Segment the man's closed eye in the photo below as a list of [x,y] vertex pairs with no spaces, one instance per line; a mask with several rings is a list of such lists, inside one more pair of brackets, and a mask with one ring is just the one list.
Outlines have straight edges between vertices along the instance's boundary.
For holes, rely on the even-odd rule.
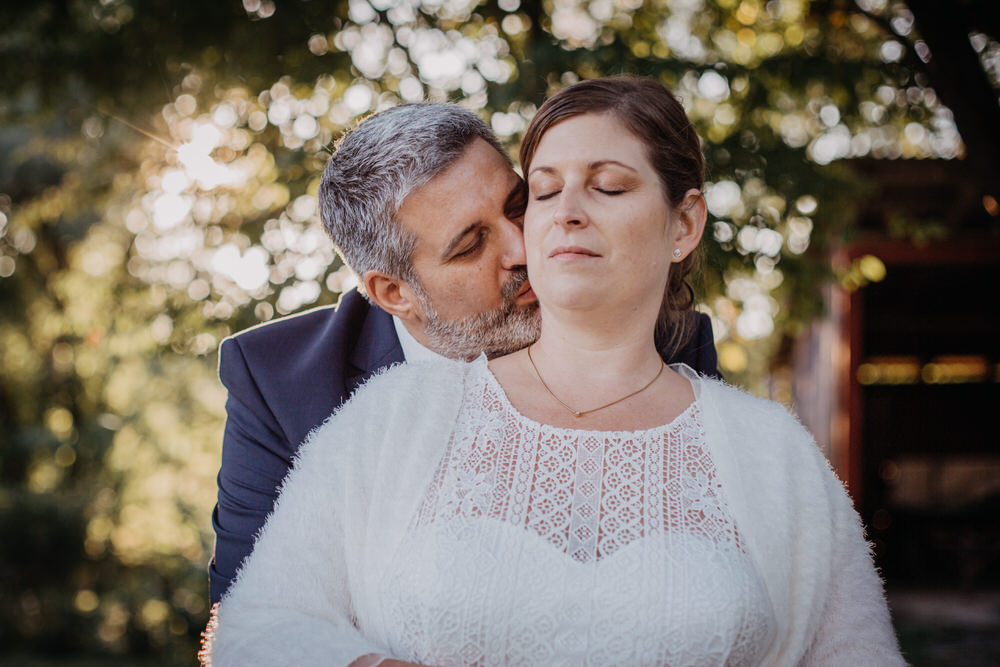
[[456,259],[475,256],[483,247],[485,238],[485,231],[479,230],[472,239],[471,238],[469,243],[464,244],[456,251],[452,257],[452,259]]

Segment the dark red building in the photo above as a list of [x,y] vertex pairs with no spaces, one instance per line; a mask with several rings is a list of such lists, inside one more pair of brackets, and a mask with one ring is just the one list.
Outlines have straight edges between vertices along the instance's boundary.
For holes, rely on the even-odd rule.
[[[833,263],[845,280],[828,290],[829,315],[798,343],[795,353],[794,390],[801,417],[827,451],[839,475],[846,482],[876,546],[877,562],[890,586],[1000,587],[1000,203],[969,186],[960,161],[931,160],[855,161],[852,166],[878,186],[878,192],[861,207],[858,238],[835,253]],[[908,221],[919,221],[924,238],[907,238]]]

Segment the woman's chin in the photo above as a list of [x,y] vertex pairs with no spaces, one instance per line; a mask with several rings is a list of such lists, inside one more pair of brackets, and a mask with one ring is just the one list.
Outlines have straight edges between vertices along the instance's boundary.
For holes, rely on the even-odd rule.
[[573,286],[564,286],[554,289],[542,291],[537,289],[535,291],[540,304],[549,309],[563,311],[576,311],[601,310],[608,307],[609,301],[613,301],[610,295],[604,293],[593,285],[587,286],[577,285]]
[[643,291],[629,294],[604,282],[597,284],[570,284],[533,286],[542,312],[543,322],[564,319],[575,326],[585,326],[590,313],[595,324],[606,328],[610,316],[623,331],[631,327],[643,327],[650,317],[654,323],[660,306],[662,293],[654,294]]

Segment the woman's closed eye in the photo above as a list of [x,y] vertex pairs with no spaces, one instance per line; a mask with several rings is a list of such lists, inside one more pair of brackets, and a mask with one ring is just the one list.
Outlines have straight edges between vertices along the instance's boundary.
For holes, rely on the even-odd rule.
[[[627,192],[627,188],[614,186],[600,187],[594,186],[592,190],[607,196],[615,196],[623,194]],[[544,201],[552,198],[560,194],[562,190],[551,190],[547,191],[544,191],[534,196],[535,201]]]

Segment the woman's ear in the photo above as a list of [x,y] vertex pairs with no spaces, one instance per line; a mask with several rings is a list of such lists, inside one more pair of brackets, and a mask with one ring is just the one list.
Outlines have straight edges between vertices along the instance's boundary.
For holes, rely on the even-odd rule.
[[[699,244],[704,231],[707,218],[707,209],[704,197],[701,191],[697,189],[690,189],[685,194],[684,198],[674,211],[675,223],[671,232],[672,236],[671,240],[674,250],[673,261],[678,262],[687,257]],[[677,251],[680,250],[679,257]]]

